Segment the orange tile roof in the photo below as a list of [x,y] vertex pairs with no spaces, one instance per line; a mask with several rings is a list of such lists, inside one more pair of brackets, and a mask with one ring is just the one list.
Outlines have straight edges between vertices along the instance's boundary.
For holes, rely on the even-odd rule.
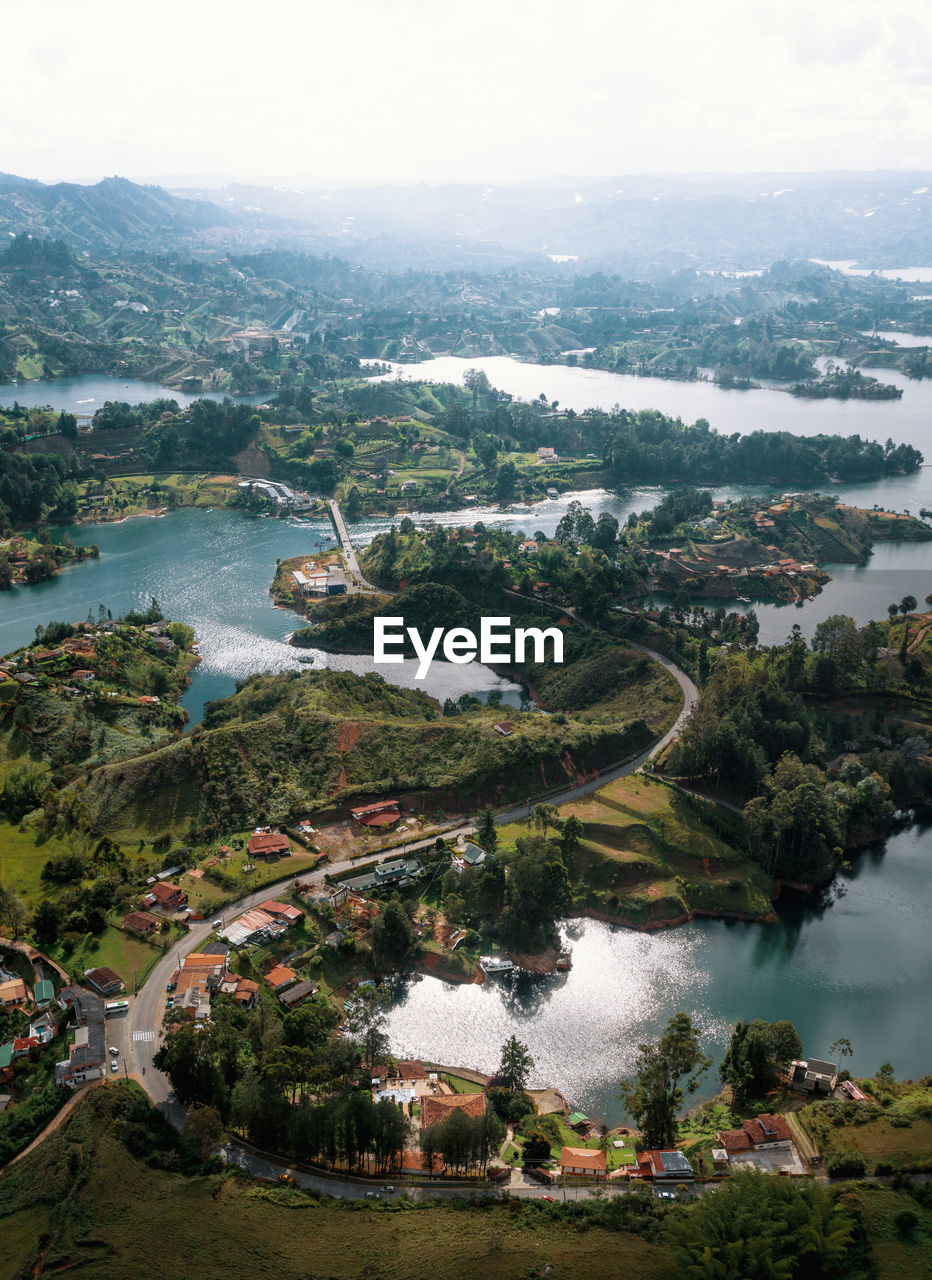
[[293,981],[297,978],[297,974],[285,966],[278,965],[265,975],[265,981],[274,988],[284,986]]
[[421,1104],[421,1127],[425,1128],[433,1123],[441,1123],[447,1119],[454,1110],[461,1110],[475,1119],[483,1115],[486,1109],[486,1099],[483,1093],[463,1094],[428,1096],[423,1098]]
[[561,1168],[567,1167],[580,1168],[604,1173],[606,1169],[606,1155],[604,1151],[585,1148],[569,1147],[564,1146],[561,1150],[560,1162]]

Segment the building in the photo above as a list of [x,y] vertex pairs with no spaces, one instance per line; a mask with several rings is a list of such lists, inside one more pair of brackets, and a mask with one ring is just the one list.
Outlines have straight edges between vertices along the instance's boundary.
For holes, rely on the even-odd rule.
[[151,888],[147,898],[151,903],[166,911],[179,910],[186,902],[186,894],[179,886],[166,882],[157,882]]
[[49,979],[40,979],[34,983],[34,998],[37,1008],[41,1009],[45,1008],[51,1004],[55,997],[54,983]]
[[498,722],[493,726],[495,731],[504,737],[510,736],[514,733],[515,727],[514,723],[506,721],[504,722]]
[[314,983],[308,980],[302,980],[285,990],[278,991],[278,998],[281,1004],[288,1010],[298,1007],[317,994],[319,987]]
[[817,1094],[830,1095],[835,1089],[837,1082],[837,1065],[811,1058],[807,1060],[795,1060],[790,1063],[788,1078],[789,1087],[795,1091]]
[[256,833],[246,842],[250,857],[271,858],[290,856],[292,851],[289,840],[285,836],[278,833]]
[[85,977],[88,983],[96,989],[103,996],[115,994],[122,990],[124,985],[122,978],[114,971],[106,967],[99,967],[85,972]]
[[237,948],[250,940],[264,940],[279,936],[285,932],[287,926],[268,913],[257,908],[245,913],[232,923],[219,931],[219,936]]
[[303,917],[304,913],[296,907],[273,900],[267,900],[259,905],[258,909],[278,920],[289,925],[297,923]]
[[277,992],[292,984],[297,980],[298,976],[295,972],[283,965],[278,965],[263,977],[266,982],[273,990]]
[[154,916],[142,912],[132,911],[122,921],[123,929],[134,931],[146,937],[160,928],[160,921]]
[[461,1110],[474,1119],[480,1117],[486,1112],[486,1098],[484,1093],[426,1095],[421,1098],[421,1127],[425,1128],[432,1124],[446,1121],[454,1110]]
[[788,1124],[782,1115],[762,1114],[744,1122],[740,1129],[719,1132],[720,1150],[713,1160],[718,1163],[723,1152],[729,1166],[735,1168],[751,1168],[773,1175],[806,1175],[809,1171],[794,1142]]
[[562,1176],[602,1177],[606,1176],[606,1152],[599,1150],[564,1146],[561,1150],[560,1161],[560,1171]]
[[418,486],[415,480],[411,479],[403,482],[400,487],[400,492],[403,494],[416,494],[418,491]]
[[398,802],[393,800],[387,800],[351,809],[351,814],[354,820],[367,827],[385,827],[392,826],[399,821],[401,816]]
[[635,1176],[647,1179],[680,1181],[693,1179],[694,1173],[689,1161],[680,1150],[648,1150],[636,1152],[635,1158],[636,1164]]
[[238,977],[233,995],[234,1002],[238,1007],[248,1010],[254,1006],[258,998],[259,984],[252,980]]
[[19,978],[11,978],[0,982],[0,1008],[9,1009],[25,1005],[27,998],[26,986],[23,980]]
[[59,997],[63,1004],[74,1011],[77,1024],[67,1059],[56,1064],[55,1079],[57,1084],[73,1088],[86,1081],[103,1078],[105,1072],[106,1058],[104,1001],[78,987],[69,987],[62,990]]
[[557,463],[559,458],[554,448],[550,447],[539,447],[537,450],[537,458],[539,463]]
[[402,887],[421,875],[421,865],[416,859],[396,861],[380,864],[370,873],[339,882],[342,886],[355,893],[364,893],[392,886]]
[[489,855],[485,849],[471,841],[466,841],[462,850],[453,855],[453,861],[458,870],[462,870],[468,867],[479,867],[488,859]]
[[428,1080],[429,1074],[423,1064],[420,1060],[404,1060],[397,1063],[397,1077],[401,1080],[411,1079],[412,1081],[417,1080]]

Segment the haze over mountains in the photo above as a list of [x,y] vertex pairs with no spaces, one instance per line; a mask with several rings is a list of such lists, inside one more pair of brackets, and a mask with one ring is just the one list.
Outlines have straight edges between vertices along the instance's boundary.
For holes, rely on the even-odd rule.
[[681,268],[751,270],[783,258],[857,259],[866,266],[903,266],[932,263],[932,175],[921,172],[642,176],[592,179],[559,179],[511,185],[404,185],[323,190],[241,183],[169,189],[111,177],[92,185],[46,183],[0,174],[0,234],[24,232],[59,239],[92,255],[185,250],[206,255],[273,247],[332,254],[383,270],[421,269],[491,271],[518,265],[549,271],[605,271],[627,275],[665,275]]

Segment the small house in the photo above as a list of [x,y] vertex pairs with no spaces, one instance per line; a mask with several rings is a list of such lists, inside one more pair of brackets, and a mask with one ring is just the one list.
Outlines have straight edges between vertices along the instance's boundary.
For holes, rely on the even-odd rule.
[[123,918],[121,928],[135,932],[147,937],[160,927],[160,921],[155,917],[144,912],[133,911]]
[[34,998],[36,1005],[39,1009],[45,1008],[51,1004],[55,997],[54,983],[49,979],[40,979],[34,983]]
[[788,1086],[795,1091],[825,1095],[832,1094],[837,1082],[837,1065],[811,1058],[807,1060],[795,1060],[789,1064]]
[[561,1150],[560,1161],[561,1176],[582,1177],[606,1177],[606,1156],[605,1151],[563,1146]]
[[264,981],[276,992],[283,989],[296,981],[298,976],[295,972],[283,965],[278,965],[265,975]]
[[308,980],[303,980],[286,989],[278,992],[278,999],[285,1009],[289,1010],[298,1007],[317,994],[319,987],[314,983]]
[[166,911],[177,910],[186,903],[186,894],[179,886],[166,882],[156,882],[152,887],[149,895],[159,907]]
[[250,857],[271,858],[290,856],[292,851],[288,838],[278,833],[258,833],[249,838],[247,846]]
[[85,977],[88,983],[103,996],[115,994],[122,990],[124,985],[123,981],[117,973],[108,967],[100,967],[85,971]]
[[646,1179],[674,1181],[692,1180],[694,1176],[693,1169],[685,1155],[680,1150],[648,1150],[636,1152],[636,1175]]

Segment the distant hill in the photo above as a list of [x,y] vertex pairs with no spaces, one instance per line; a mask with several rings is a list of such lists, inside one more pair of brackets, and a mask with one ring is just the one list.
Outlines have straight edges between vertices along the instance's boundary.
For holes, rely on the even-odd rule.
[[74,249],[94,254],[168,249],[183,244],[205,246],[234,242],[243,220],[214,204],[177,197],[156,186],[141,186],[119,177],[107,178],[90,187],[71,183],[46,184],[0,173],[0,236],[23,233],[61,240]]
[[633,176],[593,179],[561,179],[512,185],[406,185],[330,190],[231,184],[221,188],[178,189],[175,193],[269,218],[275,216],[329,239],[336,252],[372,266],[397,269],[412,266],[490,270],[517,263],[576,271],[604,270],[623,273],[667,272],[685,267],[744,269],[766,267],[779,258],[865,259],[870,265],[899,266],[932,264],[932,179],[928,173],[867,173]]
[[376,269],[493,272],[508,268],[566,274],[599,270],[633,277],[660,276],[682,268],[747,270],[765,267],[779,259],[856,259],[874,267],[932,264],[932,177],[927,173],[870,173],[632,176],[592,179],[560,179],[512,185],[418,184],[326,190],[247,183],[171,189],[111,177],[88,187],[66,182],[48,185],[29,179],[0,174],[0,235],[24,232],[61,240],[90,254],[190,250],[221,253],[269,248],[333,254]]

